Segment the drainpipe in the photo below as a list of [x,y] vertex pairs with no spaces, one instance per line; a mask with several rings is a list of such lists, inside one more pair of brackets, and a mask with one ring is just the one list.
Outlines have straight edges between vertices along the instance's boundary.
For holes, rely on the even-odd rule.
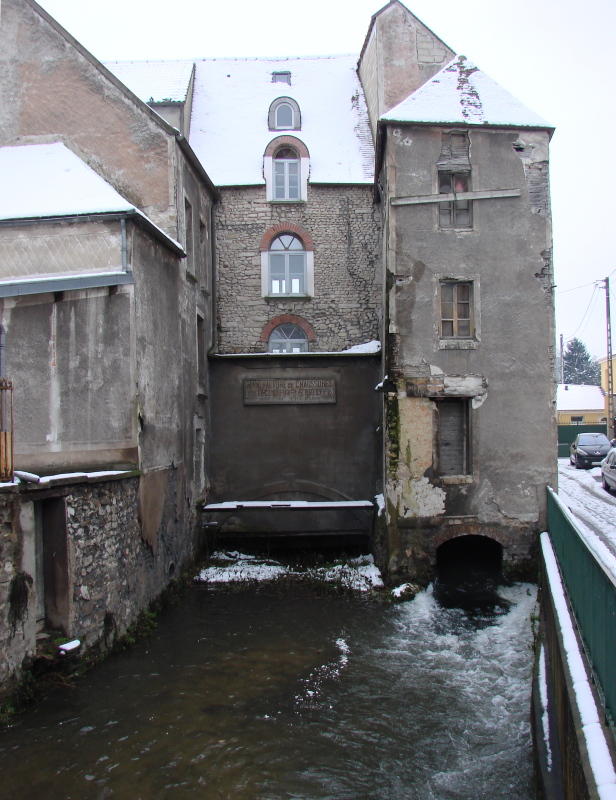
[[122,271],[127,273],[127,241],[126,222],[126,218],[122,217],[120,221],[121,223],[121,239],[122,261]]
[[6,332],[5,327],[0,323],[0,379],[4,379],[6,376],[5,354],[5,350],[6,344],[5,345]]

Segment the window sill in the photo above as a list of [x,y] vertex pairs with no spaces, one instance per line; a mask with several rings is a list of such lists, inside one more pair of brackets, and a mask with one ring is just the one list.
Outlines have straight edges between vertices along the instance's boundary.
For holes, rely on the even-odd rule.
[[264,300],[268,302],[272,302],[280,300],[287,301],[297,301],[302,302],[311,301],[313,297],[306,295],[295,295],[280,294],[276,295],[268,295],[264,296]]
[[438,229],[439,232],[452,233],[471,233],[476,232],[474,227],[462,228],[457,228],[453,227],[449,228],[443,228],[439,226]]
[[186,279],[189,283],[193,284],[193,285],[198,283],[197,278],[193,273],[188,270],[186,270]]
[[477,349],[480,343],[475,339],[459,339],[454,338],[450,339],[439,339],[438,344],[438,350],[464,350]]
[[268,203],[275,204],[282,204],[299,205],[306,204],[306,199],[276,199],[272,198]]

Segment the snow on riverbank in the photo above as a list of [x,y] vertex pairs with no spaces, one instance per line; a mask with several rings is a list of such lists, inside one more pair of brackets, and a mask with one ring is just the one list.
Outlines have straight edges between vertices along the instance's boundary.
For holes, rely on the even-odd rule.
[[223,585],[233,583],[257,583],[273,581],[283,577],[292,577],[300,580],[321,581],[325,583],[335,583],[346,589],[359,592],[367,592],[384,587],[381,575],[371,555],[362,556],[321,567],[313,567],[303,570],[285,565],[272,559],[260,558],[236,552],[217,551],[211,557],[209,566],[201,570],[195,581],[215,585]]

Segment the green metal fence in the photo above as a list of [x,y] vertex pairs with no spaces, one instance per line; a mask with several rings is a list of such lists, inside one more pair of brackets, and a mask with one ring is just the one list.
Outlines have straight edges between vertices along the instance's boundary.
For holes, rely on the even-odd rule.
[[593,670],[605,698],[606,712],[610,720],[614,719],[616,708],[616,579],[601,561],[577,526],[569,511],[552,489],[548,487],[548,528],[570,602],[574,610]]
[[578,434],[589,432],[598,432],[607,434],[607,427],[606,423],[600,423],[596,424],[558,424],[558,458],[570,457],[570,446]]

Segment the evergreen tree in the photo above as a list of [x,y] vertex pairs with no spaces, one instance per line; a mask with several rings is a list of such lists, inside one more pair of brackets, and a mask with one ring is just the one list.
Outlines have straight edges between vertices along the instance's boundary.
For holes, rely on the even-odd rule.
[[574,337],[567,345],[564,354],[564,383],[587,385],[600,385],[601,381],[601,373],[600,366],[596,358],[591,357],[586,347],[582,341]]

